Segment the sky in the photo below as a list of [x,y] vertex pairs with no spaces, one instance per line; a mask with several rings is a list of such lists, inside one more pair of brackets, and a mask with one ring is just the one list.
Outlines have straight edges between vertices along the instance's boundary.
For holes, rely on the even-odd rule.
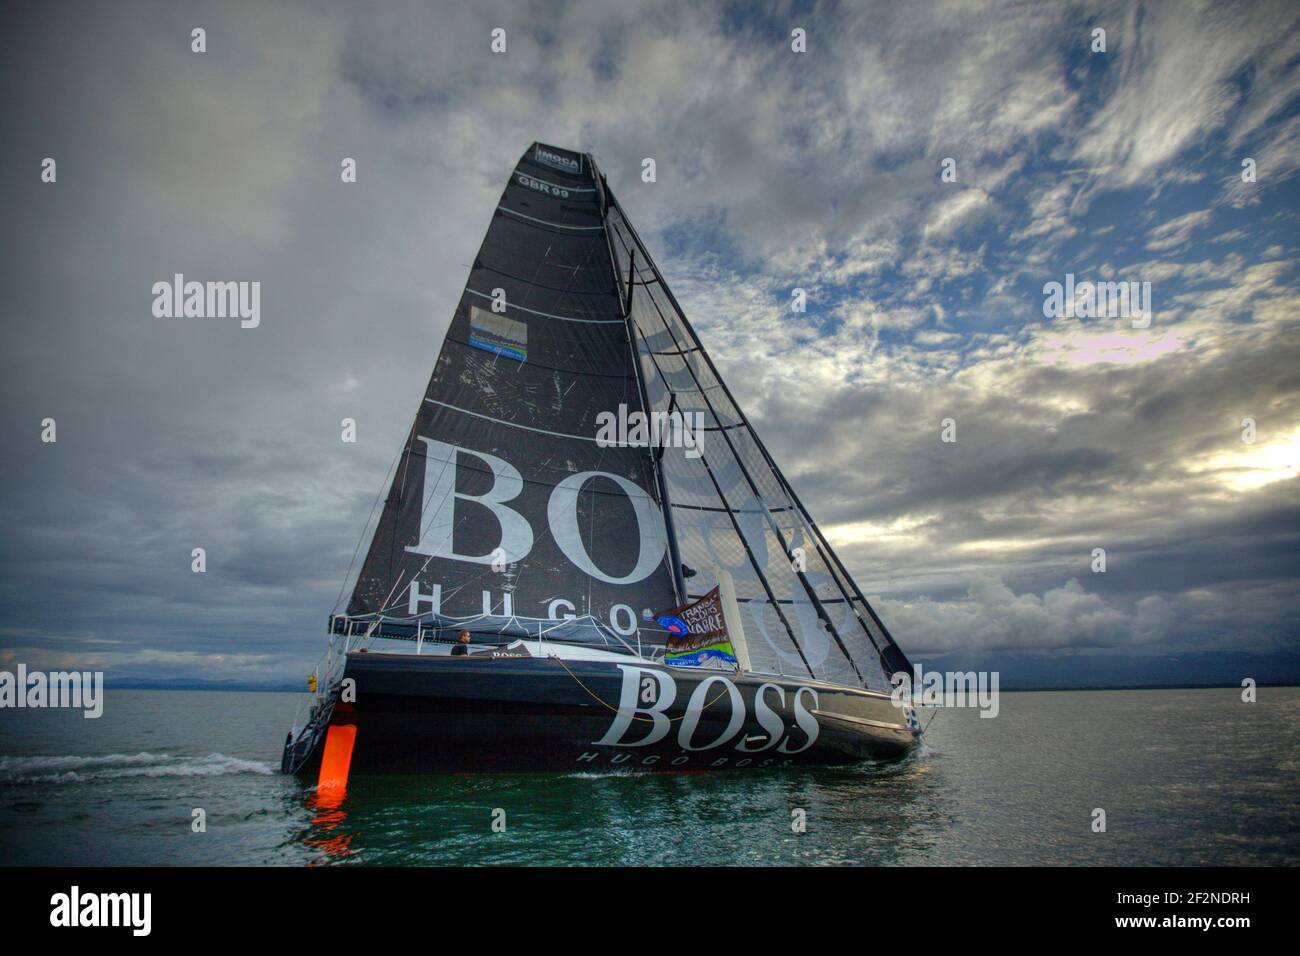
[[[377,492],[418,405],[453,309],[510,170],[533,140],[593,152],[744,411],[902,647],[926,663],[1001,669],[1005,685],[1300,680],[1300,231],[1300,7],[1292,3],[512,3],[385,3],[366,13],[330,3],[7,4],[0,33],[5,141],[0,163],[6,234],[0,331],[0,667],[103,669],[109,679],[299,683],[324,649],[324,625]],[[152,287],[174,275],[261,282],[261,324],[154,318]],[[1151,321],[1045,315],[1045,284],[1090,281],[1150,282]],[[357,420],[357,443],[339,442],[342,418]],[[357,182],[341,182],[342,158],[356,159]],[[207,571],[192,573],[194,547],[206,549]],[[44,158],[56,159],[56,182],[41,181]],[[55,419],[57,442],[42,442],[43,419]],[[191,50],[194,28],[206,30],[206,52]],[[806,290],[806,312],[792,310],[792,290]]]

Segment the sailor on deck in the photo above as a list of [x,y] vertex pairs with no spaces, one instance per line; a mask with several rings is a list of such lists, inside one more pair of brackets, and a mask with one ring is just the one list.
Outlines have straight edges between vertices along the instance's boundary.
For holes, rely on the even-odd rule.
[[451,649],[451,656],[464,656],[469,654],[470,634],[468,630],[461,630],[458,636],[458,643]]

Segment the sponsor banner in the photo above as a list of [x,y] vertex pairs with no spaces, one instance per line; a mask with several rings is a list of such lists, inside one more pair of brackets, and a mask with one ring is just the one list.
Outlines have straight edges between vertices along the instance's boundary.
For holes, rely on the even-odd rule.
[[737,668],[737,659],[727,630],[719,588],[715,588],[693,603],[663,612],[655,617],[668,633],[664,662],[673,666],[696,667],[731,670]]
[[527,325],[503,314],[492,313],[475,306],[471,306],[471,329],[469,342],[471,346],[520,361],[527,361]]

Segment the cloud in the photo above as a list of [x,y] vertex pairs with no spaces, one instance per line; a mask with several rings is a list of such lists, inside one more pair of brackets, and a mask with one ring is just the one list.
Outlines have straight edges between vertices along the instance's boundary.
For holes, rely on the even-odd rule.
[[1208,224],[1212,215],[1211,210],[1197,210],[1161,223],[1150,231],[1146,249],[1154,251],[1166,251],[1186,243],[1194,230]]

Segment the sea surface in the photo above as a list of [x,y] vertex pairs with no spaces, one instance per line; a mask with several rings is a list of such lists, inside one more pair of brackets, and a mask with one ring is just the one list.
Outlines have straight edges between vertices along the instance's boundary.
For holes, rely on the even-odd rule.
[[[1005,693],[996,719],[981,719],[975,710],[940,710],[930,723],[923,754],[893,768],[796,769],[648,776],[597,774],[353,778],[341,806],[320,808],[310,784],[277,773],[279,752],[299,694],[108,690],[102,719],[86,721],[77,710],[0,710],[0,864],[175,865],[449,864],[652,865],[886,864],[1215,865],[1300,864],[1300,688],[1262,688],[1250,705],[1233,689]],[[1094,809],[1105,810],[1106,832],[1093,832]],[[204,810],[206,832],[194,832],[195,809]],[[806,820],[806,832],[793,832],[798,810]]]

